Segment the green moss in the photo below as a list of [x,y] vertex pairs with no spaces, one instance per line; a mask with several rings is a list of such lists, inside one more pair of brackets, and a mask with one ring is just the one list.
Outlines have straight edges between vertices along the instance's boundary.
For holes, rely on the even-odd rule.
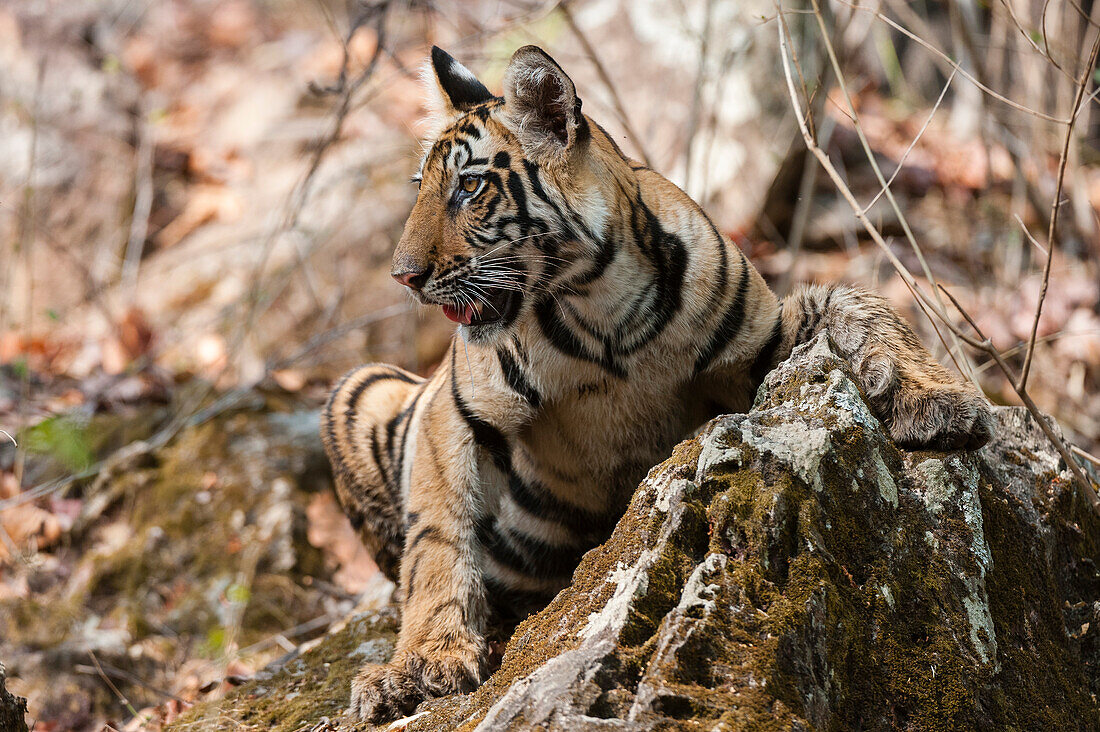
[[285,661],[279,670],[263,674],[220,700],[199,704],[168,726],[166,730],[269,730],[273,732],[294,732],[312,727],[321,717],[340,718],[347,705],[350,685],[362,663],[387,661],[396,642],[397,618],[391,610],[378,613],[368,613],[351,621],[340,631],[329,636],[308,652]]

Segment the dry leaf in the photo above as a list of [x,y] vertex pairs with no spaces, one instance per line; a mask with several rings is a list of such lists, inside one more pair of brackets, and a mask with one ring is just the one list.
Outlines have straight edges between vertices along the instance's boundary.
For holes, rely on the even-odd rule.
[[174,246],[201,226],[214,220],[233,221],[240,217],[244,209],[244,204],[239,194],[221,185],[199,185],[193,187],[191,194],[182,212],[170,223],[156,235],[157,246],[164,248]]
[[365,588],[372,577],[378,574],[378,567],[363,546],[358,536],[331,493],[315,494],[306,511],[308,524],[307,537],[310,544],[321,549],[328,560],[338,567],[333,579],[335,583],[350,593],[357,594]]
[[[25,503],[4,510],[0,517],[0,526],[17,548],[24,548],[33,545],[39,550],[53,545],[60,537],[62,533],[61,523],[56,516],[30,503]],[[7,560],[11,558],[6,541],[0,544],[0,560]]]
[[306,384],[306,376],[303,371],[294,369],[288,369],[270,372],[273,380],[283,389],[289,392],[296,392],[301,390]]

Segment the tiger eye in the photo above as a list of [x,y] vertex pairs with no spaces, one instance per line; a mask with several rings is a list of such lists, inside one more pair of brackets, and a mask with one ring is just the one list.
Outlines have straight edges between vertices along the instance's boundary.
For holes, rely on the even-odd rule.
[[473,193],[478,187],[479,181],[476,177],[468,176],[463,178],[461,185],[462,185],[464,191],[468,193]]

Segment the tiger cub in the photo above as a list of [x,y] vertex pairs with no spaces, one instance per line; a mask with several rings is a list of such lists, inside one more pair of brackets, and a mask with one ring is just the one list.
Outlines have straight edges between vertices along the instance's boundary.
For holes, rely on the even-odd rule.
[[717,413],[746,411],[763,376],[802,342],[824,330],[851,364],[864,393],[898,445],[946,450],[979,448],[991,437],[991,411],[977,391],[954,380],[882,298],[850,287],[809,286],[779,301],[750,263],[686,194],[659,174],[625,156],[605,130],[583,113],[573,82],[543,50],[530,45],[517,50],[505,71],[503,97],[495,97],[465,67],[433,47],[430,73],[438,132],[420,166],[418,196],[392,260],[392,276],[421,303],[439,306],[458,327],[444,363],[429,380],[388,365],[364,365],[336,385],[323,415],[322,435],[342,505],[382,570],[403,589],[403,620],[394,657],[387,665],[366,664],[352,684],[351,713],[364,720],[383,720],[410,712],[424,698],[472,690],[487,677],[487,624],[491,617],[516,619],[543,606],[568,583],[583,553],[606,539],[641,478],[679,440]]

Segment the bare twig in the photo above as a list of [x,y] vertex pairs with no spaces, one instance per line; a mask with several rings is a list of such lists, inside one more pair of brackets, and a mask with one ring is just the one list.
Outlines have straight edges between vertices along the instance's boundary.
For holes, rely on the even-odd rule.
[[135,124],[139,142],[135,155],[136,161],[134,179],[135,196],[127,244],[122,265],[121,275],[122,285],[128,299],[134,299],[138,273],[147,234],[154,196],[153,175],[153,166],[155,129],[144,110],[144,105],[139,105],[139,117]]
[[345,47],[357,30],[368,22],[373,22],[377,40],[373,54],[364,68],[349,84],[346,80],[348,56],[345,49],[345,66],[341,69],[339,81],[334,89],[340,95],[329,131],[316,145],[306,172],[290,194],[281,220],[266,237],[258,260],[254,268],[253,285],[248,294],[248,312],[237,331],[234,345],[238,347],[252,330],[262,298],[263,270],[278,238],[282,235],[297,228],[300,215],[309,197],[315,177],[327,152],[340,138],[355,95],[372,77],[382,56],[386,41],[386,23],[390,6],[388,0],[383,1],[366,5],[353,21],[345,42]]
[[1054,197],[1052,205],[1047,238],[1049,250],[1047,255],[1042,284],[1036,308],[1027,350],[1017,386],[1017,391],[1025,389],[1031,368],[1037,334],[1043,306],[1048,288],[1053,258],[1053,249],[1057,232],[1057,227],[1066,167],[1075,124],[1088,83],[1093,74],[1100,48],[1100,32],[1098,32],[1092,46],[1091,52],[1078,80],[1076,92],[1064,139],[1060,156]]
[[601,81],[607,90],[611,98],[612,104],[625,133],[644,164],[650,166],[650,159],[640,138],[634,131],[627,113],[614,84],[591,43],[583,31],[576,22],[566,2],[561,2],[558,7],[570,28],[587,55]]
[[110,676],[122,681],[141,687],[165,699],[171,699],[183,704],[190,706],[189,702],[166,690],[149,683],[132,673],[98,661],[95,667],[79,664],[74,665],[74,669],[77,673],[92,674],[103,676]]
[[89,651],[89,655],[92,660],[99,675],[117,697],[121,703],[133,717],[139,716],[138,712],[132,705],[128,699],[111,680],[104,671],[98,659],[93,651]]
[[694,142],[698,130],[702,104],[703,90],[706,73],[714,0],[706,0],[703,26],[700,34],[699,47],[699,60],[695,78],[684,146],[684,164],[685,168],[683,189],[691,195],[693,191],[691,186],[693,168],[692,163]]
[[[810,151],[819,161],[870,237],[880,248],[913,294],[932,312],[964,343],[989,355],[1015,387],[1017,382],[1011,368],[969,315],[945,287],[940,288],[971,326],[979,337],[969,336],[949,318],[938,302],[925,293],[908,270],[892,252],[881,234],[869,219],[826,153],[817,143],[808,129],[790,69],[789,34],[783,21],[782,10],[776,2],[779,13],[778,34],[784,74],[792,107],[805,143]],[[1024,388],[1017,388],[1016,393],[1056,450],[1060,454],[1092,509],[1100,514],[1100,498],[1063,440],[1053,429]]]
[[[822,36],[822,40],[837,80],[837,85],[843,94],[848,112],[867,159],[886,198],[894,212],[909,244],[921,267],[925,278],[933,289],[933,296],[942,311],[943,305],[936,290],[937,282],[903,213],[882,173],[859,119],[854,102],[848,91],[846,81],[817,0],[811,0],[816,20]],[[959,372],[978,387],[972,371],[972,366],[956,337],[952,332],[953,347],[948,346],[947,351]],[[939,337],[943,338],[933,319],[928,317]],[[786,27],[784,22],[780,27]]]
[[1014,214],[1014,218],[1020,226],[1026,237],[1035,247],[1045,255],[1049,257],[1049,253],[1047,248],[1037,241],[1018,214]]
[[[974,320],[962,307],[953,295],[941,285],[941,289],[950,299],[955,307],[963,316],[982,340],[980,349],[987,353],[996,363],[998,367],[1013,385],[1014,390],[1039,426],[1060,455],[1081,488],[1085,498],[1095,512],[1100,513],[1100,498],[1090,479],[1086,476],[1081,467],[1074,459],[1072,451],[1065,441],[1055,433],[1046,416],[1038,408],[1025,388],[1019,387],[1013,377],[1011,368],[989,339],[984,335]],[[950,327],[955,327],[952,323]]]
[[943,100],[958,70],[953,68],[952,71],[925,121],[900,158],[894,172],[884,186],[865,207],[865,212],[870,210],[892,184],[903,168],[908,157],[931,123]]
[[1099,467],[1100,467],[1100,457],[1097,457],[1085,451],[1076,445],[1069,446],[1073,453]]
[[845,0],[840,0],[854,9],[864,12],[868,12],[900,33],[929,51],[948,66],[976,86],[984,93],[1008,106],[1023,112],[1048,121],[1064,124],[1069,121],[1026,106],[995,91],[963,68],[945,53],[921,37],[879,11]]

